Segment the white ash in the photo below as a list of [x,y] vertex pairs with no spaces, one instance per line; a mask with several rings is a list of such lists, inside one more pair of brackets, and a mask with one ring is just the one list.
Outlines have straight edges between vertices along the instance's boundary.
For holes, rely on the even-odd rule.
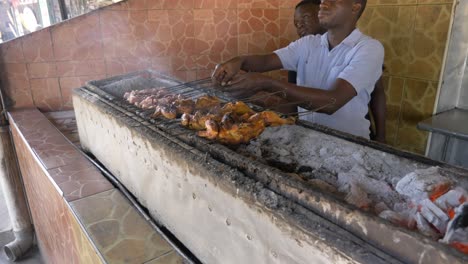
[[381,202],[380,198],[384,198],[384,202],[392,208],[395,203],[400,201],[397,193],[392,189],[402,177],[415,170],[429,167],[397,156],[357,144],[300,126],[268,127],[259,137],[248,145],[246,149],[249,153],[270,163],[286,165],[296,168],[296,172],[309,177],[322,180],[340,189],[340,183],[350,182],[345,178],[350,178],[369,194],[370,198],[376,202]]
[[435,231],[430,225],[427,220],[423,217],[421,213],[417,212],[416,215],[415,219],[416,221],[418,230],[422,233],[434,239],[436,239],[440,237],[440,234]]
[[[437,167],[433,167],[391,154],[357,144],[300,126],[268,127],[258,138],[250,142],[241,152],[247,152],[255,158],[292,173],[296,173],[314,183],[322,191],[334,194],[337,189],[341,198],[347,202],[365,210],[370,210],[380,217],[393,223],[413,230],[417,228],[420,232],[434,239],[442,237],[446,230],[449,223],[447,210],[459,206],[462,197],[466,197],[466,192],[461,188],[451,188],[455,180],[445,174]],[[452,189],[433,202],[428,199],[431,195],[444,190],[444,188]],[[468,230],[462,229],[451,232],[456,237],[465,234]],[[456,182],[459,186],[463,184]]]
[[468,194],[464,189],[457,187],[452,190],[449,191],[443,195],[436,199],[435,204],[440,208],[445,211],[447,211],[451,208],[455,208],[460,205],[460,202],[467,197],[468,197]]
[[439,233],[444,234],[446,231],[447,225],[449,221],[449,218],[447,214],[446,214],[438,207],[428,199],[425,199],[420,202],[421,211],[421,215],[439,231]]
[[450,180],[440,174],[438,167],[431,167],[427,169],[417,170],[410,173],[401,179],[396,186],[396,190],[401,194],[406,196],[414,200],[420,200],[428,198],[434,189],[439,186],[444,185],[450,186],[451,184]]

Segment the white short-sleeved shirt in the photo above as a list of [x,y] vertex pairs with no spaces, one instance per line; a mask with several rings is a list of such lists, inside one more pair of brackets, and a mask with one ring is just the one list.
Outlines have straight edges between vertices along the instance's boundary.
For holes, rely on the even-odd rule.
[[364,117],[368,112],[368,104],[373,90],[377,81],[381,75],[384,56],[384,49],[380,42],[363,34],[356,28],[351,34],[338,45],[330,51],[326,32],[324,35],[312,35],[306,36],[292,43],[286,47],[275,51],[282,63],[283,69],[297,71],[297,85],[327,90],[332,89],[335,82],[338,78],[345,80],[351,84],[358,94],[341,108],[331,115],[316,113],[303,116],[303,119],[369,139],[370,122]]

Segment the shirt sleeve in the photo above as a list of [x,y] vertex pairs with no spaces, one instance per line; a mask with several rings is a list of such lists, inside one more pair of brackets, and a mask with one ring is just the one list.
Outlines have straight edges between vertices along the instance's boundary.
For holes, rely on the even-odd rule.
[[338,78],[345,80],[351,84],[358,93],[366,91],[370,94],[375,85],[375,84],[382,74],[382,68],[384,57],[384,49],[381,43],[376,40],[372,39],[365,43],[359,48],[351,59],[349,63],[338,76]]
[[297,67],[301,52],[301,46],[304,41],[305,38],[301,38],[291,43],[287,46],[283,48],[279,49],[273,52],[280,58],[282,65],[283,69],[291,71],[297,71]]

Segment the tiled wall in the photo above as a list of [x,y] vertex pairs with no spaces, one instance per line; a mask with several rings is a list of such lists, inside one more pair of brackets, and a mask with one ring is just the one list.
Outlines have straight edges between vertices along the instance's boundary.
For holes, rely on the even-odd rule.
[[[68,21],[5,44],[0,45],[0,71],[2,83],[18,107],[35,105],[44,111],[71,109],[71,90],[92,79],[98,79],[140,69],[151,68],[172,74],[187,81],[208,76],[215,64],[238,54],[269,52],[286,45],[297,37],[291,20],[295,4],[300,0],[129,0]],[[368,8],[359,24],[363,31],[382,41],[386,49],[386,77],[388,101],[388,143],[412,151],[423,152],[427,135],[415,129],[417,122],[430,115],[433,107],[449,24],[452,0],[368,0]],[[284,77],[284,73],[276,72],[271,75],[279,78]]]
[[[3,85],[14,102],[16,107],[36,106],[43,111],[71,109],[71,90],[82,85],[88,80],[99,79],[141,69],[151,68],[172,74],[184,80],[191,80],[208,76],[215,64],[239,54],[272,51],[280,47],[280,36],[285,35],[287,40],[295,38],[286,28],[293,12],[292,8],[298,1],[262,0],[129,0],[64,22],[15,40],[0,45],[0,75]],[[280,18],[286,18],[283,22]]]
[[386,68],[385,75],[387,102],[387,142],[396,147],[419,153],[424,153],[428,136],[428,133],[417,130],[416,126],[418,122],[431,116],[433,111],[446,44],[452,9],[453,0],[369,0],[367,10],[360,21],[360,28],[366,33],[378,39],[384,44],[386,53],[385,64]]

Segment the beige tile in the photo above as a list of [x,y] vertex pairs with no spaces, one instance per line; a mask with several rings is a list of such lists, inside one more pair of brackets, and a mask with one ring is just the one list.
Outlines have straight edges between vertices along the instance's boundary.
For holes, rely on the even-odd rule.
[[378,6],[376,7],[369,7],[365,12],[358,25],[361,30],[366,34],[378,40],[384,45],[385,51],[385,59],[384,63],[386,67],[386,73],[399,76],[406,75],[408,68],[407,60],[410,55],[409,51],[412,35],[413,27],[415,22],[416,6]]
[[407,59],[408,67],[408,71],[406,76],[413,78],[419,78],[429,80],[437,81],[441,70],[443,57],[446,45],[451,13],[452,4],[444,4],[440,5],[421,5],[417,7],[416,20],[411,42],[409,49],[410,53]]
[[405,83],[402,107],[396,145],[400,148],[422,154],[424,153],[427,141],[428,133],[418,130],[416,127],[419,122],[431,116],[435,100],[437,88],[437,82],[433,82],[407,79]]
[[386,142],[391,145],[395,145],[401,111],[401,107],[403,94],[404,84],[405,80],[401,78],[391,77],[384,77],[384,81],[385,89],[387,110],[386,117]]
[[96,245],[98,249],[109,263],[143,263],[164,255],[173,250],[171,246],[152,228],[129,202],[123,196],[118,190],[111,190],[72,202],[71,205],[83,225]]
[[417,0],[368,0],[367,3],[368,6],[383,5],[403,5],[401,4],[407,5],[416,4],[417,2]]

